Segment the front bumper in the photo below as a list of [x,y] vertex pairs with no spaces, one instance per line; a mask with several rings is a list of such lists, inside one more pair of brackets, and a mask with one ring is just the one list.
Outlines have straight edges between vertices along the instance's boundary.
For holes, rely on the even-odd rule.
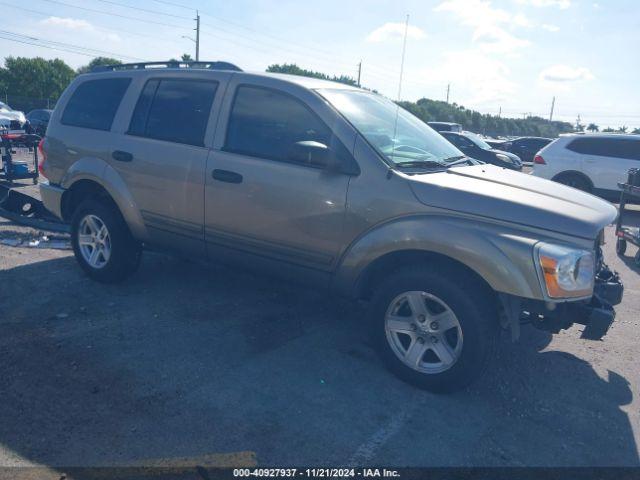
[[[624,287],[617,273],[611,271],[604,263],[597,274],[593,296],[589,300],[559,303],[547,303],[542,301],[521,299],[518,309],[520,312],[519,323],[528,323],[541,330],[553,333],[557,333],[576,324],[586,325],[580,338],[592,340],[600,340],[606,335],[615,318],[615,311],[613,307],[622,302]],[[511,307],[513,312],[513,303]]]

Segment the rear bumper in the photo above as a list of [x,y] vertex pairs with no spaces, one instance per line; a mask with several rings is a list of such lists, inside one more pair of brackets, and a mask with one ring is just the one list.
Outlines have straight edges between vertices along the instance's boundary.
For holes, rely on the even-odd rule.
[[62,219],[62,197],[65,191],[63,188],[43,182],[44,183],[40,183],[40,193],[42,201],[46,209],[52,213],[58,218]]

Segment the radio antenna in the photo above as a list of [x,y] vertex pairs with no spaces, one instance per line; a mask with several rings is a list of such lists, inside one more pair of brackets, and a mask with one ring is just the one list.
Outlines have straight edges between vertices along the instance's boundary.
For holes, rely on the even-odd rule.
[[400,71],[399,79],[398,96],[398,101],[401,101],[402,85],[404,68],[406,49],[408,32],[409,22],[409,15],[407,14],[406,18],[404,36],[403,42],[402,55]]
[[399,103],[401,100],[402,86],[405,58],[407,38],[409,22],[409,15],[407,14],[406,18],[402,52],[401,66],[400,70],[398,91],[398,95],[396,105],[396,115],[394,123],[394,129],[391,158],[394,162],[397,139],[396,140],[400,108]]

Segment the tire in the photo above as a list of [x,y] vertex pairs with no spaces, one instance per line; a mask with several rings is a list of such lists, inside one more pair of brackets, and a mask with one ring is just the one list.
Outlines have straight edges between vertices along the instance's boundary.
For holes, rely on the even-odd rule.
[[589,193],[591,193],[592,189],[591,185],[587,179],[579,175],[575,174],[566,174],[558,177],[556,181],[563,184],[582,191]]
[[[374,342],[386,366],[401,379],[413,385],[435,393],[448,393],[462,389],[480,377],[494,355],[499,335],[499,324],[497,311],[491,291],[468,277],[468,273],[445,265],[403,269],[392,274],[377,286],[371,302],[370,318],[373,322],[373,332]],[[416,320],[411,303],[421,309],[420,304],[426,307],[426,321]],[[403,329],[405,320],[410,324],[408,333],[392,332],[393,328]],[[451,329],[431,322],[435,318],[439,319]],[[425,349],[422,354],[412,354],[421,349]],[[400,324],[393,323],[400,318]]]
[[634,258],[635,265],[638,267],[640,267],[640,250],[638,250]]
[[141,244],[133,238],[121,214],[115,205],[106,200],[89,199],[84,201],[73,214],[71,226],[71,240],[76,259],[88,276],[97,281],[104,283],[119,283],[136,271],[140,263],[142,251]]
[[621,256],[625,254],[627,246],[627,242],[625,239],[619,238],[618,238],[616,242],[616,253]]

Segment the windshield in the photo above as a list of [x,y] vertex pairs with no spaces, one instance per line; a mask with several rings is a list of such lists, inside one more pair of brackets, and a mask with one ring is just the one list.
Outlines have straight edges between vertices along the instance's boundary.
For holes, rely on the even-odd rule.
[[494,148],[492,147],[482,139],[476,135],[470,132],[465,132],[465,136],[479,147],[485,150],[490,150]]
[[327,100],[388,160],[396,164],[419,162],[427,162],[448,163],[458,160],[464,156],[459,150],[426,124],[391,101],[377,94],[359,91],[323,89],[317,91]]

